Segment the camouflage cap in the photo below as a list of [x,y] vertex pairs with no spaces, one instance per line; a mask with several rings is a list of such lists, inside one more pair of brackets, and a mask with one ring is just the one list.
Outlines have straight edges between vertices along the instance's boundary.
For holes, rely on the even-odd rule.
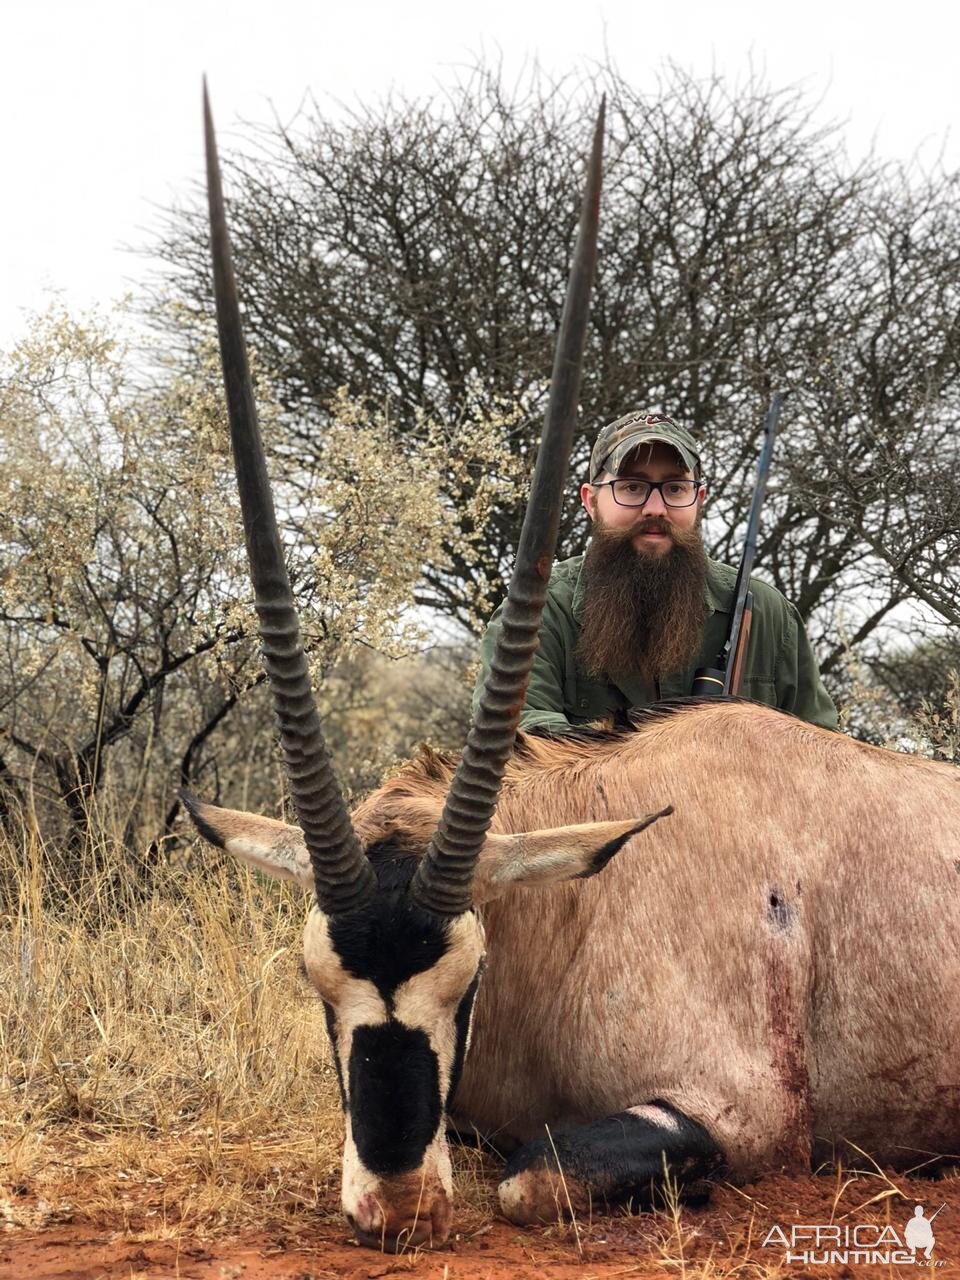
[[598,436],[591,454],[589,477],[590,483],[594,483],[601,472],[605,470],[617,475],[626,458],[640,445],[657,442],[667,443],[677,452],[687,470],[698,474],[700,463],[699,448],[689,431],[665,415],[634,411],[604,426]]

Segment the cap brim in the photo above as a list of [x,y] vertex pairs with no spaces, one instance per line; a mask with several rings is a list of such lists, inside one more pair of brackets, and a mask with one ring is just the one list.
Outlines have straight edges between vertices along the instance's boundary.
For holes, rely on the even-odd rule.
[[649,429],[632,433],[619,443],[604,459],[602,463],[594,472],[593,478],[602,471],[608,471],[615,475],[619,473],[619,469],[629,455],[644,444],[661,443],[668,445],[676,453],[683,463],[686,470],[695,472],[699,461],[690,451],[667,434],[663,434],[655,429]]

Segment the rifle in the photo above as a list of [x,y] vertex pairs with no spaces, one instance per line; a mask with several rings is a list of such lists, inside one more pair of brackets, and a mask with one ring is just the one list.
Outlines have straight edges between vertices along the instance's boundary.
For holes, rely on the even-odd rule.
[[691,692],[694,696],[737,695],[740,689],[752,622],[753,596],[749,588],[750,576],[756,551],[760,513],[765,493],[784,393],[774,392],[764,420],[764,437],[748,520],[745,545],[737,576],[734,593],[734,606],[727,633],[714,667],[697,669]]

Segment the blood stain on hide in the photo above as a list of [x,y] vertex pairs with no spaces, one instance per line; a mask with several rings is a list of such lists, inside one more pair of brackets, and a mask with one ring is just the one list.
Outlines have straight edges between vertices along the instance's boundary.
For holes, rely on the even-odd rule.
[[767,1000],[771,1039],[770,1044],[772,1065],[781,1083],[783,1108],[779,1158],[785,1167],[795,1169],[809,1167],[811,1148],[811,1114],[810,1083],[806,1060],[803,1026],[803,1002],[799,991],[795,988],[796,974],[781,947],[770,939],[767,944]]

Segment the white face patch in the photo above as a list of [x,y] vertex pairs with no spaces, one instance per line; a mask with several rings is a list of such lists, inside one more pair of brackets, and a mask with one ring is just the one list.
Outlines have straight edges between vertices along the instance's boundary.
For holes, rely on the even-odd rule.
[[484,948],[483,928],[476,916],[469,912],[454,919],[448,934],[447,949],[439,961],[429,969],[414,975],[398,987],[394,994],[394,1016],[407,1027],[420,1029],[426,1034],[432,1049],[437,1056],[442,1097],[446,1097],[456,1050],[456,1010],[479,968]]
[[[445,952],[433,966],[401,983],[393,994],[392,1016],[405,1026],[423,1031],[437,1059],[442,1099],[446,1097],[456,1052],[456,1011],[479,968],[484,953],[484,930],[477,915],[467,912],[451,921]],[[308,976],[324,1001],[336,1012],[336,1052],[341,1064],[349,1061],[353,1033],[357,1027],[383,1025],[391,1018],[391,1010],[371,979],[356,978],[345,969],[332,944],[326,916],[315,906],[307,919],[304,934],[304,957]]]
[[330,940],[328,922],[320,909],[314,906],[309,915],[304,930],[304,958],[308,976],[323,1000],[333,1007],[336,1013],[337,1054],[341,1062],[348,1061],[352,1036],[356,1027],[363,1025],[379,1025],[387,1022],[389,1015],[387,1004],[371,980],[355,977],[345,969]]
[[679,1124],[674,1114],[655,1104],[641,1104],[627,1109],[628,1113],[648,1121],[660,1128],[672,1132],[679,1132]]
[[[385,1001],[372,980],[356,978],[345,969],[332,944],[328,920],[318,908],[311,911],[303,936],[306,971],[321,996],[335,1011],[335,1047],[345,1091],[350,1089],[351,1060],[358,1028],[399,1026],[422,1035],[436,1059],[439,1121],[414,1169],[385,1175],[371,1171],[361,1156],[361,1148],[366,1152],[363,1115],[354,1115],[348,1095],[342,1177],[342,1207],[361,1233],[390,1237],[424,1222],[445,1239],[452,1201],[452,1170],[446,1135],[444,1107],[457,1055],[457,1012],[479,969],[485,948],[482,924],[472,912],[450,921],[444,952],[433,966],[404,980]],[[396,1105],[402,1110],[404,1100],[397,1098]]]
[[367,1170],[360,1159],[353,1136],[352,1127],[347,1119],[343,1158],[341,1193],[343,1214],[353,1217],[359,1230],[376,1233],[380,1226],[377,1217],[378,1209],[382,1208],[380,1200],[381,1178]]

